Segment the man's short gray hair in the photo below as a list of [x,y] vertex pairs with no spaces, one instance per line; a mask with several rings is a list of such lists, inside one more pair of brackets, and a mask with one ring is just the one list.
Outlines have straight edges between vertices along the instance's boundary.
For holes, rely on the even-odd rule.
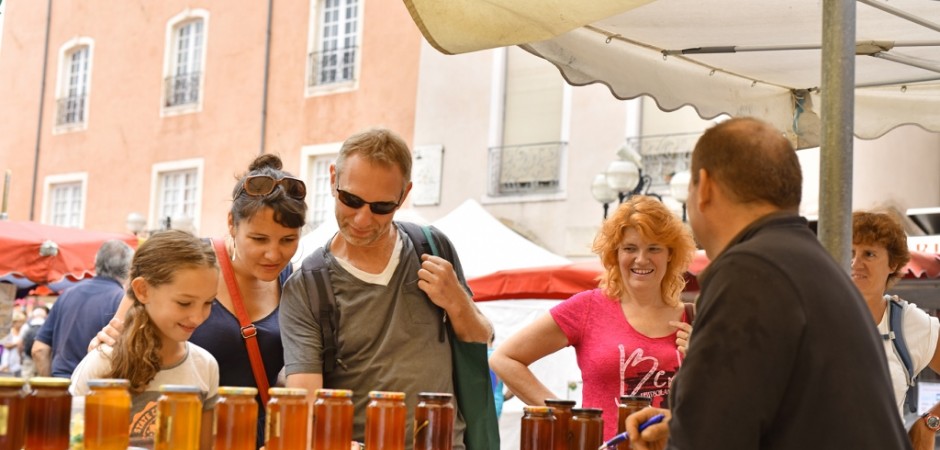
[[96,276],[100,276],[107,277],[123,281],[127,279],[134,251],[126,242],[119,240],[108,240],[102,244],[97,253],[95,259],[95,264]]

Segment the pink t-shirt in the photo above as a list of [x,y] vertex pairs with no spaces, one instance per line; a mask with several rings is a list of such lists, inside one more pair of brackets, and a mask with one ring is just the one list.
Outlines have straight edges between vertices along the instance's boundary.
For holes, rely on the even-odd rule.
[[617,429],[617,408],[620,395],[628,395],[650,397],[654,407],[668,407],[667,396],[672,379],[681,364],[681,356],[675,344],[676,334],[655,338],[648,337],[636,331],[626,319],[618,302],[605,295],[601,289],[578,293],[551,309],[550,314],[568,338],[568,343],[575,348],[578,364],[582,373],[583,385],[582,408],[602,408],[605,440],[615,436]]

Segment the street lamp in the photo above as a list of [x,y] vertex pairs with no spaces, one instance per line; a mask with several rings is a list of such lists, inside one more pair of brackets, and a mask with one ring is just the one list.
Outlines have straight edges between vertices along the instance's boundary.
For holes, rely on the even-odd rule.
[[132,212],[127,215],[126,221],[126,226],[129,231],[136,236],[143,231],[146,225],[146,219],[141,213]]
[[[650,175],[643,175],[643,169],[642,158],[635,150],[625,144],[617,153],[618,159],[610,163],[606,172],[596,175],[591,187],[593,198],[603,205],[605,220],[607,217],[609,204],[615,200],[621,203],[632,196],[640,194],[648,194],[645,190],[649,188],[651,181]],[[649,194],[655,196],[659,198],[658,194]]]
[[690,170],[684,170],[674,174],[670,181],[670,193],[673,198],[682,204],[682,220],[684,223],[687,219],[687,208],[688,192],[691,176]]

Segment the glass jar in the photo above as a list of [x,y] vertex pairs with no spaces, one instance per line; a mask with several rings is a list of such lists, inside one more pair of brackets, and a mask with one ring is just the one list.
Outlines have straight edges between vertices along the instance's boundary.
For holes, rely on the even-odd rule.
[[131,399],[129,389],[130,384],[128,380],[120,379],[93,379],[88,381],[89,393],[85,398],[84,411],[84,449],[89,450],[125,450],[129,445]]
[[265,432],[265,450],[306,450],[309,420],[309,404],[307,400],[308,390],[299,388],[269,388],[270,399],[266,405]]
[[554,435],[555,419],[552,412],[552,408],[547,406],[526,406],[523,408],[524,414],[521,420],[521,441],[520,450],[552,450],[554,447]]
[[352,439],[353,415],[352,391],[341,389],[317,389],[313,415],[313,448],[319,450],[349,450]]
[[160,389],[161,395],[157,401],[157,427],[154,450],[198,450],[200,445],[202,410],[201,390],[198,386],[182,385],[162,385]]
[[25,442],[26,401],[24,388],[25,380],[13,377],[0,377],[0,449],[22,449]]
[[219,396],[215,408],[215,413],[213,425],[214,443],[214,449],[239,450],[255,450],[257,441],[258,404],[255,400],[258,390],[253,387],[219,387],[218,392]]
[[25,450],[62,450],[69,447],[69,438],[72,403],[72,398],[68,390],[71,381],[66,378],[34,377],[29,380],[30,392],[27,397],[26,404],[26,425]]
[[555,419],[554,426],[554,436],[553,438],[555,450],[568,450],[570,439],[569,421],[572,416],[572,409],[576,404],[575,400],[555,399],[545,399],[545,405],[551,408]]
[[448,393],[418,393],[418,402],[415,409],[414,422],[413,446],[414,450],[452,450],[453,444],[454,417],[453,395]]
[[366,448],[374,448],[388,450],[405,450],[405,436],[407,409],[405,403],[405,392],[391,392],[373,391],[369,393],[370,400],[366,409],[366,421],[365,442]]
[[[647,407],[651,406],[651,400],[649,397],[635,396],[621,396],[619,405],[618,406],[618,412],[617,433],[619,434],[625,431],[625,419],[631,414]],[[620,450],[628,450],[630,447],[628,442],[618,444],[617,449]]]
[[594,408],[574,408],[572,411],[572,416],[569,423],[569,428],[571,432],[570,450],[597,450],[603,443],[603,426],[602,409]]

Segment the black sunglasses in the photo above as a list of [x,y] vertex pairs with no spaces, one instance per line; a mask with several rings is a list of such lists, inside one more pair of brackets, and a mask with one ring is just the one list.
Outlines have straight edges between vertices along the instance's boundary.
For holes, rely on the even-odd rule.
[[392,202],[368,202],[357,196],[346,191],[337,188],[337,198],[345,205],[353,209],[359,209],[365,205],[369,205],[370,209],[373,214],[386,215],[395,211],[400,205],[400,203]]
[[287,196],[303,200],[306,195],[306,187],[304,182],[298,178],[290,177],[285,177],[278,179],[268,175],[253,175],[245,178],[242,188],[245,193],[252,196],[264,196],[272,193],[280,185]]

